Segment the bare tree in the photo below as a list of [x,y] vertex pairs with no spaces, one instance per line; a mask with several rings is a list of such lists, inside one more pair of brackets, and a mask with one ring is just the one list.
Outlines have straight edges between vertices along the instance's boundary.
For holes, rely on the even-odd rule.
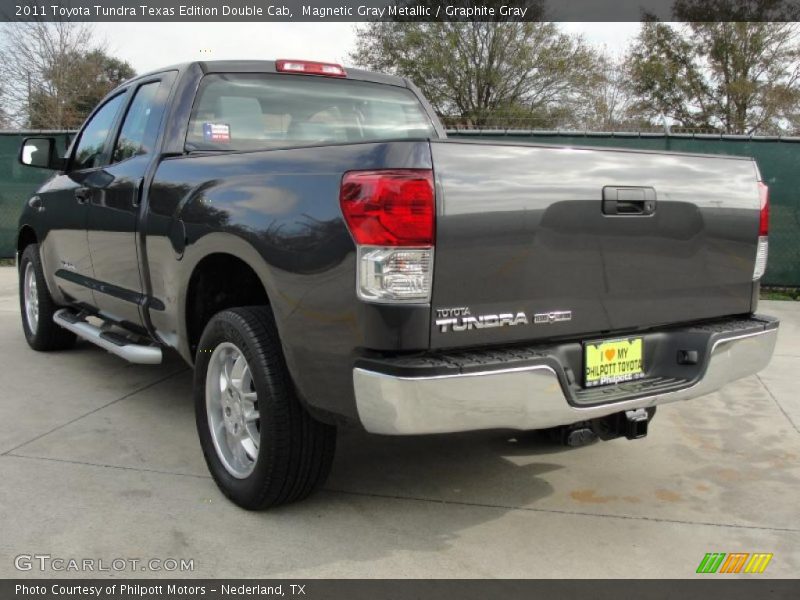
[[10,102],[14,107],[13,117],[21,125],[29,126],[31,119],[31,97],[38,92],[45,92],[52,101],[42,108],[50,113],[54,128],[63,128],[70,119],[66,113],[68,104],[67,88],[72,86],[66,77],[71,71],[68,61],[75,60],[81,50],[88,47],[92,39],[92,28],[86,24],[30,22],[5,23],[3,30],[4,46],[3,50],[4,60],[0,65],[0,75],[8,87],[7,93]]
[[78,127],[96,102],[111,89],[135,73],[130,65],[107,56],[103,43],[97,39],[93,27],[87,23],[43,22],[33,21],[6,23],[2,30],[2,46],[3,60],[0,64],[0,78],[6,86],[6,102],[11,120],[18,126],[39,128],[66,129]]
[[585,90],[580,119],[582,128],[589,130],[602,131],[636,130],[647,124],[642,119],[637,117],[633,109],[634,100],[627,60],[627,55],[613,55],[604,50],[597,55],[596,66],[591,83]]
[[6,103],[6,99],[4,89],[0,81],[0,129],[5,129],[10,127],[10,121],[8,117],[8,109]]

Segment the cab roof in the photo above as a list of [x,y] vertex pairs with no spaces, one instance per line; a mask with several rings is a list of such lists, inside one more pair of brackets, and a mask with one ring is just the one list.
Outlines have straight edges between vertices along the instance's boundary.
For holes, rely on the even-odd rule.
[[[177,64],[154,70],[137,76],[126,82],[126,84],[155,74],[167,71],[176,71],[183,72],[198,66],[204,74],[211,73],[278,73],[275,60],[220,60],[218,61],[195,61]],[[346,74],[346,79],[358,80],[404,87],[408,87],[406,80],[402,77],[352,68],[345,68]],[[319,77],[319,75],[305,75],[313,77]],[[302,58],[297,61],[303,62]]]

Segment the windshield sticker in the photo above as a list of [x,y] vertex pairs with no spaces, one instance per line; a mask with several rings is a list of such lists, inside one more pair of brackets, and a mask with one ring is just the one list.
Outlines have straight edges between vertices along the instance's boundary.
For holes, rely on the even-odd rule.
[[230,126],[227,124],[213,123],[207,122],[203,124],[203,132],[204,140],[210,142],[230,142],[231,138],[230,133]]

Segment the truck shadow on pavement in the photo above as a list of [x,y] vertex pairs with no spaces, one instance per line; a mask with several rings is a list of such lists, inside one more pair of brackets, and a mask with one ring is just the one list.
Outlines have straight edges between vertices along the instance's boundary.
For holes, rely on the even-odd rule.
[[[554,488],[545,478],[546,474],[565,467],[538,459],[537,454],[547,452],[553,447],[532,436],[522,444],[512,443],[513,433],[494,432],[406,437],[377,436],[354,430],[341,431],[333,470],[322,490],[304,502],[271,510],[259,515],[266,531],[285,520],[297,525],[324,516],[341,522],[332,529],[325,527],[315,537],[315,549],[304,568],[350,561],[373,561],[382,557],[420,554],[424,556],[452,549],[463,537],[488,536],[487,541],[501,535],[493,524],[522,506],[529,509],[554,493]],[[351,543],[342,544],[351,535]],[[472,576],[482,576],[477,570]]]
[[456,434],[403,437],[379,436],[356,430],[345,430],[340,432],[334,467],[325,489],[334,493],[496,506],[510,508],[527,506],[553,493],[552,487],[541,476],[564,466],[539,460],[537,456],[565,450],[532,433],[494,431]]

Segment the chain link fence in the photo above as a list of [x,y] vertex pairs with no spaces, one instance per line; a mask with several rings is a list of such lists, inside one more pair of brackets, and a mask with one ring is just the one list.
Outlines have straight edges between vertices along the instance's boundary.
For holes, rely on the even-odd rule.
[[[460,128],[448,130],[451,137],[491,139],[526,143],[627,148],[684,152],[752,156],[757,160],[764,179],[770,187],[771,214],[770,219],[770,252],[768,269],[763,282],[773,286],[800,287],[800,138],[756,136],[722,135],[714,133],[614,132],[571,132],[500,129],[472,129]],[[0,257],[13,257],[18,220],[23,206],[37,186],[49,176],[48,171],[24,167],[17,162],[19,147],[23,137],[38,134],[54,135],[60,139],[59,147],[66,148],[70,132],[0,132]]]

